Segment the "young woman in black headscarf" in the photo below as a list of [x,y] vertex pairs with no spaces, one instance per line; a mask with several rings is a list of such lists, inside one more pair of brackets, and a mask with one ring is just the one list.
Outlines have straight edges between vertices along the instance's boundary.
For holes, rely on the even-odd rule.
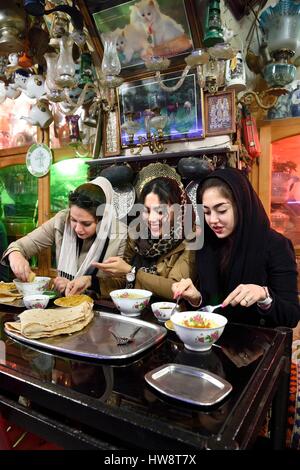
[[295,327],[300,318],[300,311],[297,288],[297,270],[294,250],[291,241],[271,228],[267,215],[258,197],[246,176],[239,170],[229,168],[214,171],[199,185],[197,197],[198,204],[202,204],[204,212],[204,246],[197,253],[197,266],[198,274],[197,289],[189,278],[173,284],[172,288],[175,298],[180,296],[196,306],[222,303],[223,309],[218,311],[236,322],[269,326],[282,326]]

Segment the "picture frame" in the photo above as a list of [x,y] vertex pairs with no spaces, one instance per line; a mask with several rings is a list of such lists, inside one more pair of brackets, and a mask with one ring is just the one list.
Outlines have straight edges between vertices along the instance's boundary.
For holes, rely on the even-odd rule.
[[[170,58],[171,62],[170,71],[183,64],[184,57],[190,53],[192,49],[201,47],[202,30],[196,14],[193,0],[105,0],[100,2],[96,0],[78,0],[79,7],[82,12],[85,23],[89,30],[96,53],[95,61],[100,65],[103,55],[103,40],[112,38],[117,39],[117,47],[122,68],[122,77],[126,79],[149,75],[143,62],[153,55]],[[149,2],[156,13],[158,8],[161,27],[149,27],[151,32],[146,31],[147,26],[141,22],[141,16],[136,14],[138,4],[140,9],[144,2]],[[154,24],[158,26],[158,19]]]
[[229,90],[227,91],[223,91],[212,94],[206,93],[204,96],[205,120],[205,136],[211,136],[222,135],[234,133],[236,130],[236,121],[235,98],[235,94],[234,90]]
[[103,113],[103,132],[102,151],[104,157],[117,156],[121,154],[120,129],[120,118],[118,108],[113,110],[109,111]]
[[[118,98],[120,114],[120,121],[121,125],[125,123],[128,113],[134,116],[133,120],[137,122],[140,126],[134,136],[134,143],[137,144],[140,139],[145,139],[147,134],[146,129],[146,120],[154,115],[154,110],[159,109],[161,115],[167,116],[167,124],[163,130],[164,142],[175,142],[183,140],[194,140],[204,138],[203,96],[202,91],[198,86],[196,73],[190,72],[178,90],[170,92],[164,91],[154,77],[141,79],[124,83],[119,89],[118,94]],[[164,84],[169,87],[175,85],[181,76],[181,71],[161,75]],[[129,146],[129,138],[125,131],[121,128],[121,147],[125,148]],[[153,128],[149,130],[153,133]]]
[[[225,4],[229,7],[233,14],[236,19],[237,20],[241,20],[245,15],[249,14],[249,13],[253,7],[260,3],[262,3],[261,0],[225,0]],[[262,2],[266,4],[266,1],[262,0],[264,1]]]

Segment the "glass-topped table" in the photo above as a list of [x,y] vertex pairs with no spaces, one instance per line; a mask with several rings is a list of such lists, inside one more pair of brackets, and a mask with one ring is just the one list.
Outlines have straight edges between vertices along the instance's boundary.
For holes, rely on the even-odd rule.
[[[91,359],[80,360],[61,355],[42,352],[6,336],[3,326],[6,321],[13,321],[19,312],[11,308],[2,306],[0,313],[0,410],[9,420],[66,448],[73,449],[146,449],[186,451],[205,449],[243,449],[251,447],[256,439],[269,409],[272,403],[272,426],[271,441],[274,449],[284,448],[288,397],[291,336],[291,330],[286,328],[270,329],[228,323],[222,336],[209,352],[201,353],[186,350],[174,332],[169,331],[160,343],[130,359],[113,363],[108,360],[95,362]],[[146,373],[169,363],[191,366],[207,370],[228,381],[233,387],[231,392],[220,402],[213,406],[203,407],[165,396],[146,383],[144,377]],[[140,318],[156,324],[156,320],[151,312],[144,312]],[[25,407],[18,402],[20,394],[30,400],[30,407]],[[97,306],[98,311],[109,309]]]

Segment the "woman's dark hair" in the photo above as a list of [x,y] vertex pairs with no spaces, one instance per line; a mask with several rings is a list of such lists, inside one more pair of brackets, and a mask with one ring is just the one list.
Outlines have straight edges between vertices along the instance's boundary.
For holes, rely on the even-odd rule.
[[74,205],[85,210],[90,213],[93,217],[97,218],[97,208],[102,205],[106,203],[106,198],[103,190],[97,185],[90,183],[85,183],[76,188],[75,190],[69,193],[69,207]]
[[140,198],[140,202],[144,203],[145,199],[148,194],[152,193],[156,194],[159,198],[161,203],[173,205],[172,204],[182,204],[182,192],[177,182],[170,178],[155,178],[145,185],[141,193]]

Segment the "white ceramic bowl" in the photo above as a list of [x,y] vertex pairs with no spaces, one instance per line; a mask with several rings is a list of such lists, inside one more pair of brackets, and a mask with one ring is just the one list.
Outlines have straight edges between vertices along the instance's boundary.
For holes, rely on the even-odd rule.
[[[177,305],[173,302],[162,301],[164,302],[157,302],[152,304],[151,306],[153,314],[154,314],[158,321],[163,322],[164,322],[170,319],[173,308]],[[177,311],[177,309],[173,312]]]
[[44,290],[46,290],[48,286],[49,282],[51,278],[49,277],[42,277],[36,276],[36,277],[33,282],[23,282],[18,279],[14,279],[13,281],[16,286],[16,287],[20,294],[24,296],[35,294],[42,294]]
[[136,317],[134,316],[139,316],[142,310],[149,305],[150,299],[152,295],[151,291],[139,289],[121,289],[110,292],[110,295],[115,305],[118,309],[122,315]]
[[[223,332],[225,326],[227,322],[227,318],[221,315],[215,313],[192,311],[188,311],[184,312],[176,312],[170,317],[176,333],[182,341],[187,349],[194,351],[208,351],[217,340],[219,339]],[[199,320],[199,317],[206,321],[207,320],[212,321],[216,326],[209,328],[204,328],[185,326],[181,323],[185,321],[189,321],[192,319]]]
[[38,308],[43,309],[47,307],[49,300],[49,296],[41,294],[32,294],[34,295],[23,296],[23,301],[27,309],[29,309]]

